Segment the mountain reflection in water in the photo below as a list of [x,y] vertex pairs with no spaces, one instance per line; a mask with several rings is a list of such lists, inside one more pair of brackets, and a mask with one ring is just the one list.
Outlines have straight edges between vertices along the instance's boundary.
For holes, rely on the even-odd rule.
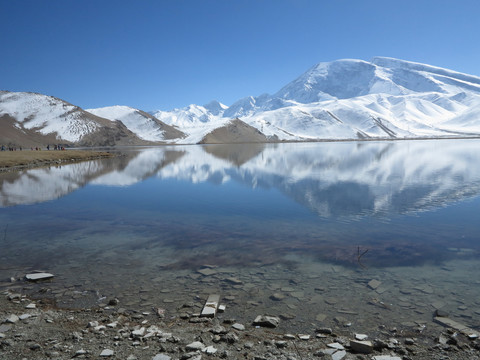
[[[125,226],[142,224],[149,235],[126,244],[125,249],[152,248],[165,245],[183,254],[177,260],[161,265],[165,268],[193,268],[205,264],[245,266],[283,262],[293,253],[307,254],[323,260],[358,265],[360,253],[366,266],[388,266],[442,261],[455,254],[447,248],[470,248],[463,255],[478,256],[478,246],[472,239],[478,238],[478,230],[473,223],[459,223],[462,233],[450,222],[446,231],[440,217],[418,218],[419,214],[432,213],[478,197],[480,190],[480,140],[431,140],[430,141],[356,142],[182,146],[170,146],[140,149],[122,149],[125,156],[58,167],[26,170],[18,173],[0,175],[0,206],[5,207],[40,203],[61,198],[71,193],[101,188],[107,193],[111,187],[126,189],[131,206],[131,217],[121,220]],[[196,208],[183,199],[184,209],[175,209],[175,198],[169,198],[167,205],[145,205],[135,203],[135,186],[150,181],[149,190],[164,191],[164,187],[172,186],[172,181],[190,184],[191,191],[201,184],[210,184],[216,187]],[[229,184],[236,184],[248,197],[239,213],[215,212],[216,202],[222,202],[222,189]],[[136,217],[137,213],[145,211],[158,212],[157,206],[190,215],[189,221],[162,213],[162,220]],[[302,210],[285,208],[285,199],[291,199],[314,214],[314,218],[299,214]],[[75,228],[76,219],[68,218],[68,225],[53,221],[49,230]],[[283,195],[284,199],[268,208],[265,200],[273,199],[272,190]],[[111,211],[106,204],[104,210],[91,211],[100,219]],[[240,209],[243,203],[241,198],[235,202],[235,209]],[[0,212],[0,221],[13,221]],[[108,225],[115,229],[117,223],[111,221]],[[280,210],[284,219],[275,218]],[[189,255],[190,249],[200,249]],[[258,213],[247,214],[252,209]],[[152,233],[162,233],[160,238]]]

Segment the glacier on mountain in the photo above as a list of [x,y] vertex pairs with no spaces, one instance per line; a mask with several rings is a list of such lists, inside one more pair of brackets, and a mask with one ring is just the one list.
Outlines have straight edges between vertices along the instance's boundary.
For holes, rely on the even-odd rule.
[[333,139],[402,138],[460,136],[480,136],[480,78],[428,65],[389,58],[377,57],[370,62],[349,59],[317,64],[273,95],[263,94],[257,97],[249,96],[241,99],[222,111],[214,113],[203,107],[191,106],[169,112],[157,111],[153,114],[167,123],[189,128],[186,133],[197,133],[195,139],[188,137],[181,142],[187,143],[198,138],[214,127],[220,126],[227,119],[238,118],[274,139],[296,141]]

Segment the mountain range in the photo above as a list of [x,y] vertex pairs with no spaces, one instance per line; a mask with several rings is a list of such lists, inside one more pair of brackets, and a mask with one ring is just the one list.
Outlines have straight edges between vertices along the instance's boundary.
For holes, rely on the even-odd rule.
[[428,65],[384,57],[377,57],[369,61],[348,59],[319,63],[272,95],[249,96],[241,99],[229,106],[214,101],[202,106],[193,104],[183,108],[168,111],[158,110],[149,112],[125,106],[115,106],[93,109],[83,109],[55,97],[33,93],[0,91],[0,143],[27,145],[58,143],[77,146],[220,143],[373,139],[390,139],[480,136],[480,77]]

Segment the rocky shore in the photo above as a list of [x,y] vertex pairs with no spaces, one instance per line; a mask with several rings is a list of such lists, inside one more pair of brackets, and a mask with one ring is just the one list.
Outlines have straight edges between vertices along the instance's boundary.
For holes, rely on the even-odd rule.
[[330,327],[316,327],[314,332],[300,333],[290,333],[282,331],[282,319],[275,314],[252,314],[252,321],[247,323],[228,317],[228,307],[224,313],[217,313],[215,317],[200,317],[206,298],[179,305],[177,314],[168,316],[159,308],[152,307],[152,311],[137,311],[123,308],[121,303],[115,298],[109,299],[95,308],[65,310],[56,308],[48,301],[30,299],[15,290],[4,290],[0,297],[0,356],[1,360],[20,359],[147,359],[151,360],[202,359],[241,359],[264,360],[270,359],[301,360],[310,359],[357,360],[460,359],[480,359],[480,340],[475,336],[469,336],[462,331],[451,327],[427,329],[420,327],[414,331],[406,332],[401,329],[391,328],[386,323],[373,339],[367,334],[351,332],[348,326]]

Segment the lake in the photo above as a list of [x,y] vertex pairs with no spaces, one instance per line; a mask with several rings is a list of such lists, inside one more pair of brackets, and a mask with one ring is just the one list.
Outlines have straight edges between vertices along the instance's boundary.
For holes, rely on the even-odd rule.
[[[168,318],[198,312],[209,294],[220,294],[227,311],[221,316],[249,324],[259,313],[282,316],[282,329],[305,332],[319,326],[346,326],[356,331],[373,333],[382,325],[404,327],[413,330],[430,326],[435,309],[444,310],[461,323],[478,329],[480,314],[480,140],[433,140],[182,146],[116,149],[118,157],[55,167],[0,174],[0,289],[14,288],[36,298],[48,299],[60,308],[83,308],[104,305],[115,297],[126,310],[149,311],[160,308]],[[56,278],[44,283],[9,282],[37,270],[52,272]]]

